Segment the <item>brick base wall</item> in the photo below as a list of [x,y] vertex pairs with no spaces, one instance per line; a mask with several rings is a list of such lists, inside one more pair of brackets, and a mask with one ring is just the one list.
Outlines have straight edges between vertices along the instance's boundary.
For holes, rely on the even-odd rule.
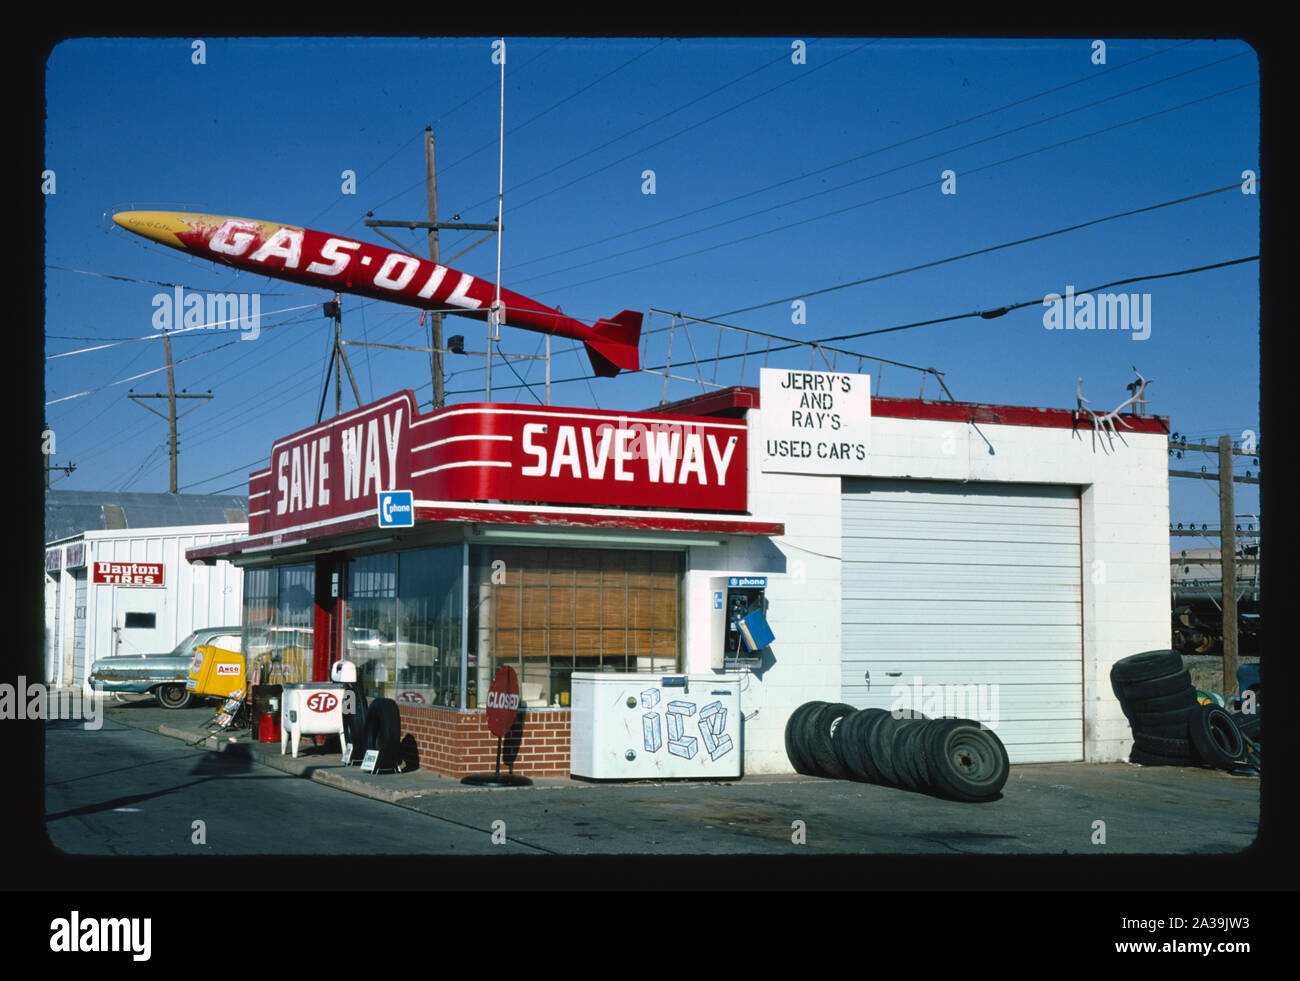
[[[493,771],[496,761],[497,739],[488,728],[485,709],[455,710],[399,702],[403,747],[419,767],[454,776]],[[502,771],[531,776],[569,775],[570,726],[571,712],[566,708],[521,709],[513,728],[502,742]]]

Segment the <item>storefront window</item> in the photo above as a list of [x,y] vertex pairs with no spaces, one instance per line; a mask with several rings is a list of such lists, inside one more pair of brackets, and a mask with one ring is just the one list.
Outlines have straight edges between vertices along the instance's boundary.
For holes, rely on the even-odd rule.
[[533,704],[566,704],[572,671],[669,672],[680,666],[680,594],[684,562],[682,553],[647,550],[499,547],[472,549],[471,648],[477,653],[470,687],[482,698],[497,667],[510,663],[519,675],[522,699]]
[[396,671],[398,698],[418,703],[459,707],[462,652],[462,573],[463,545],[457,544],[435,548],[407,551],[399,554],[398,595],[398,628]]
[[309,564],[245,570],[243,648],[250,672],[256,670],[264,683],[279,684],[311,680],[314,630],[313,564]]
[[368,698],[394,698],[397,630],[397,556],[392,554],[359,557],[349,562],[348,617],[345,634],[346,658],[356,664],[358,680]]
[[359,682],[368,698],[385,697],[407,702],[454,707],[459,706],[462,653],[462,545],[458,544],[391,554],[360,557],[349,562],[348,622],[347,627],[348,659],[357,664]]

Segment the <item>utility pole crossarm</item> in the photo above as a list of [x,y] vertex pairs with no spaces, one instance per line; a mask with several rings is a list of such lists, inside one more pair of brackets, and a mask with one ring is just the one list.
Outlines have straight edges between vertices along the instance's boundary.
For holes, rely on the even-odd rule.
[[[169,420],[169,493],[176,494],[178,490],[178,448],[177,419],[198,407],[197,405],[178,416],[175,403],[179,399],[193,399],[208,400],[214,397],[211,393],[199,394],[177,393],[175,388],[172,353],[169,333],[163,334],[168,389],[166,393],[144,394],[129,392],[128,397],[160,417]],[[167,399],[169,411],[165,414],[139,401],[143,399]]]

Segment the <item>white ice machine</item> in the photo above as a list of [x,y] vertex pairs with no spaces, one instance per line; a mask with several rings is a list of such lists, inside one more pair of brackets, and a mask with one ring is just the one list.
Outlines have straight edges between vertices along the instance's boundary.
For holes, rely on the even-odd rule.
[[736,778],[742,775],[740,680],[735,674],[663,675],[659,674],[576,672],[571,675],[571,728],[570,775],[590,779]]

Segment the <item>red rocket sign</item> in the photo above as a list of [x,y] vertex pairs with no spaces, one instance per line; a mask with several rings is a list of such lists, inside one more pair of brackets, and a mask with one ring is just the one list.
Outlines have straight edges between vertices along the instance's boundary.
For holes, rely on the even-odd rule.
[[275,442],[269,468],[250,476],[250,535],[374,512],[380,491],[411,489],[418,510],[421,502],[492,501],[738,512],[746,510],[746,424],[739,420],[494,404],[459,404],[418,417],[413,394],[407,390]]
[[[122,228],[172,248],[240,269],[311,286],[351,293],[426,309],[447,308],[464,315],[484,320],[497,295],[494,283],[400,252],[344,237],[275,222],[203,214],[141,211],[117,213],[112,218]],[[501,288],[502,321],[508,325],[583,341],[596,375],[610,377],[622,370],[639,370],[638,342],[643,314],[628,310],[590,326],[522,295]]]

